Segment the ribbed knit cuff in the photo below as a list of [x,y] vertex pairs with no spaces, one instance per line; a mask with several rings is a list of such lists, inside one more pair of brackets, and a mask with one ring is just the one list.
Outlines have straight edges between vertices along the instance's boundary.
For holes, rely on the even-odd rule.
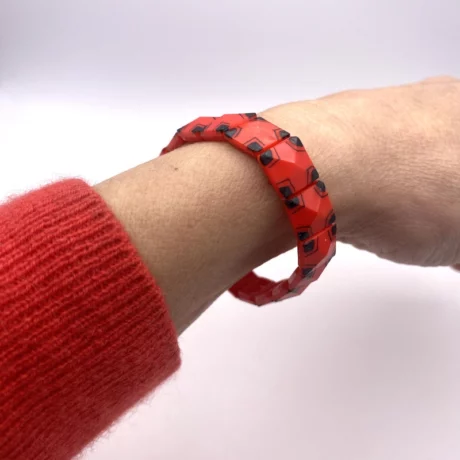
[[1,460],[20,459],[66,459],[76,454],[121,415],[175,371],[180,363],[177,338],[161,293],[122,227],[102,199],[82,180],[67,180],[46,187],[10,201],[0,207],[0,456]]

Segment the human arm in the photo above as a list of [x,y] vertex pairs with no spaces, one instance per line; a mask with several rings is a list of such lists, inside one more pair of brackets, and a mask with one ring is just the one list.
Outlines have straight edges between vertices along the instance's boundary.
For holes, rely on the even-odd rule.
[[[259,265],[295,245],[294,233],[290,227],[283,205],[272,189],[257,162],[225,143],[199,143],[187,146],[120,175],[96,187],[122,221],[132,225],[128,231],[136,238],[136,246],[141,249],[144,258],[164,291],[178,330],[182,331],[205,307],[247,273]],[[185,321],[178,318],[182,311],[189,315],[189,321]],[[170,195],[171,189],[176,196],[188,198],[176,201]],[[152,221],[158,223],[152,239]],[[146,223],[143,229],[138,228],[144,218]],[[157,197],[145,202],[145,197]]]
[[[457,79],[441,77],[410,85],[372,90],[348,91],[316,100],[290,103],[264,111],[263,117],[297,135],[303,140],[329,191],[337,215],[338,239],[398,262],[425,265],[453,265],[460,262],[460,174],[455,173],[460,165],[460,83]],[[281,203],[265,179],[256,162],[225,144],[201,143],[187,146],[107,181],[96,188],[124,223],[152,272],[157,278],[165,293],[178,332],[183,330],[224,291],[251,269],[295,246],[295,240]]]
[[[31,458],[67,458],[67,454],[77,452],[172,373],[180,365],[176,339],[169,313],[179,334],[223,291],[249,270],[295,244],[281,204],[252,160],[222,144],[196,144],[152,161],[96,186],[93,191],[77,181],[43,190],[11,202],[0,208],[1,325],[0,340],[0,457],[8,459],[24,453]],[[458,232],[459,84],[454,80],[378,90],[347,92],[318,100],[293,103],[267,110],[262,116],[302,138],[330,193],[337,215],[339,239],[397,261],[431,265],[448,265],[458,262]],[[119,224],[108,211],[105,202],[119,219]],[[158,284],[165,294],[167,303],[163,303]]]

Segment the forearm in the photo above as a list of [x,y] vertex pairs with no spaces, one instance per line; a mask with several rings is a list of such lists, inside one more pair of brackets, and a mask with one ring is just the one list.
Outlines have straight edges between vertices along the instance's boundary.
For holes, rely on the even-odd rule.
[[[205,308],[234,283],[252,269],[293,247],[296,241],[281,202],[269,184],[256,161],[224,143],[198,143],[184,147],[99,184],[96,188],[123,224],[150,270],[163,290],[178,332],[182,332]],[[314,107],[310,112],[311,122],[303,115],[303,125],[297,123],[293,109],[280,107],[263,113],[267,119],[302,136],[322,176],[328,185],[340,216],[342,206],[339,179],[334,163],[333,150],[337,149],[339,132],[333,132],[333,125],[319,125],[313,118]]]
[[256,162],[240,153],[227,144],[203,143],[190,145],[128,171],[95,187],[123,224],[148,267],[162,289],[178,332],[182,332],[199,314],[236,281],[256,266],[288,249],[295,243],[280,201],[265,179]]

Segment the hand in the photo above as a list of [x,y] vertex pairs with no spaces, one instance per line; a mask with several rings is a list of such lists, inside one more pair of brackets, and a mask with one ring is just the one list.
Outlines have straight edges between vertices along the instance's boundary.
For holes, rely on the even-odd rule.
[[263,116],[302,138],[328,187],[337,212],[338,236],[340,240],[397,262],[428,266],[460,264],[460,79],[441,77],[410,85],[372,90],[348,91],[312,101],[290,103],[267,111]]

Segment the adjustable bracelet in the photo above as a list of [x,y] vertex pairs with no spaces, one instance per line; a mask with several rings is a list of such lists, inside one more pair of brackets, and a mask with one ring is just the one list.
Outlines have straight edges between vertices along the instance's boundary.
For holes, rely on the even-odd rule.
[[278,127],[253,113],[224,115],[219,117],[201,117],[179,129],[167,147],[162,150],[162,155],[172,151],[188,143],[207,141],[226,141],[239,150],[255,158],[283,203],[297,238],[298,256],[298,266],[289,278],[278,282],[272,281],[250,272],[233,286],[229,291],[237,298],[259,306],[276,301],[280,301],[300,294],[313,282],[317,280],[335,254],[336,242],[336,218],[325,186],[299,138]]

